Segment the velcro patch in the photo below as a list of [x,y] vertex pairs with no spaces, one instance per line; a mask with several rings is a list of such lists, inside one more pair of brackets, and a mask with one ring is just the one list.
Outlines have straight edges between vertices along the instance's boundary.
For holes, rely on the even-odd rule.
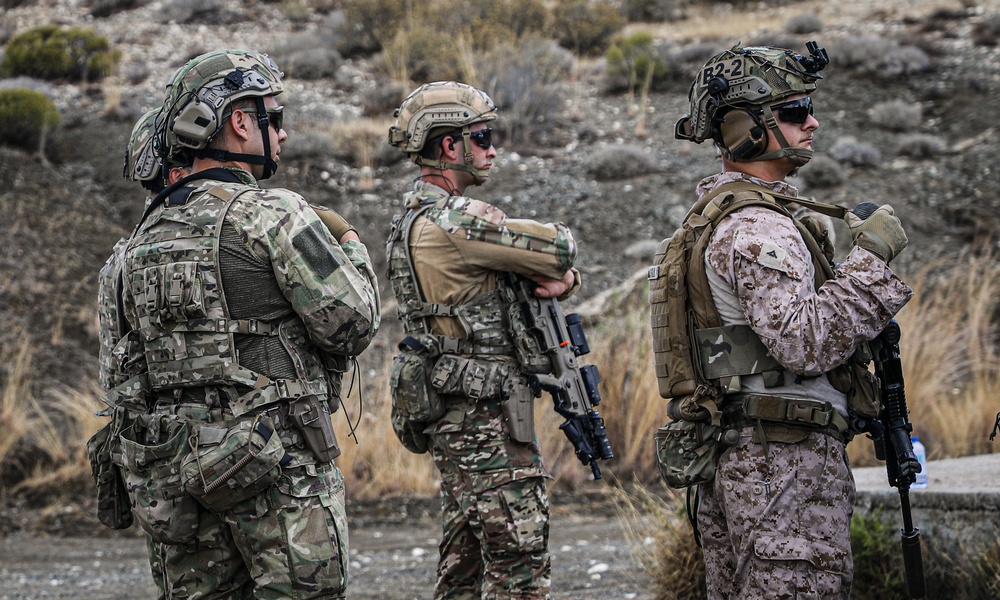
[[293,238],[293,244],[321,279],[325,279],[344,264],[340,258],[333,253],[329,233],[320,221],[314,221],[310,226],[299,233]]

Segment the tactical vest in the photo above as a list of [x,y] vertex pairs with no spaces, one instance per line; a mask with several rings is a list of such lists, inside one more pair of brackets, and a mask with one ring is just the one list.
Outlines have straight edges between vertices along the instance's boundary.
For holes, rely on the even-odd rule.
[[[433,222],[438,214],[449,209],[449,204],[459,197],[442,195],[431,192],[412,192],[404,196],[404,204],[408,206],[414,197],[419,198],[419,206],[393,218],[386,248],[388,275],[398,306],[397,311],[406,334],[418,338],[426,345],[430,345],[439,353],[460,354],[472,356],[484,356],[495,355],[512,356],[516,353],[509,329],[504,320],[505,308],[500,288],[505,284],[502,277],[497,280],[498,289],[481,294],[460,305],[450,305],[427,302],[420,288],[412,262],[409,239],[413,224],[419,216],[424,215]],[[457,319],[466,333],[466,338],[456,338],[432,333],[430,322],[431,317],[451,317]]]
[[[840,207],[777,194],[759,186],[739,182],[721,186],[697,202],[673,236],[662,241],[657,249],[653,265],[648,272],[650,313],[656,374],[661,397],[669,399],[668,414],[674,420],[700,420],[710,416],[715,425],[720,424],[722,396],[740,390],[740,376],[761,374],[767,387],[769,381],[777,381],[783,368],[769,353],[757,334],[747,325],[724,325],[714,302],[707,277],[704,257],[711,235],[723,217],[746,206],[760,206],[779,212],[793,221],[810,251],[814,267],[816,288],[834,276],[833,268],[814,232],[819,229],[792,216],[781,203],[794,202],[831,217],[842,218],[847,210]],[[849,412],[873,418],[877,413],[874,379],[866,368],[870,358],[866,344],[862,344],[846,362],[827,374],[834,388],[847,395]],[[780,406],[771,402],[772,412],[795,411],[791,403]],[[762,407],[770,401],[765,396],[760,403]]]
[[[329,393],[320,353],[309,344],[304,324],[294,315],[275,322],[253,319],[230,319],[219,268],[219,245],[224,218],[233,201],[242,193],[254,189],[242,183],[202,180],[191,183],[197,186],[188,194],[173,193],[159,211],[151,213],[132,236],[125,255],[124,278],[126,293],[134,303],[135,327],[141,337],[146,360],[149,387],[153,392],[205,386],[238,386],[243,395],[230,402],[230,408],[236,416],[279,401],[312,394],[327,400]],[[278,336],[302,378],[273,379],[241,365],[235,350],[234,335]]]

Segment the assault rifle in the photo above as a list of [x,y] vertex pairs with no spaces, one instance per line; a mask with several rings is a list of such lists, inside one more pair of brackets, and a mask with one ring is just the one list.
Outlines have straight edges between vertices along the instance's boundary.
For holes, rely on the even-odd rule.
[[590,352],[578,313],[565,315],[556,298],[537,298],[533,292],[537,284],[529,279],[517,276],[516,293],[529,333],[537,342],[541,350],[549,359],[550,366],[546,373],[529,374],[528,382],[536,398],[545,390],[552,395],[555,411],[566,419],[560,427],[574,447],[575,453],[582,463],[591,467],[595,479],[601,479],[602,475],[597,460],[613,459],[613,452],[607,437],[604,421],[596,408],[601,400],[598,385],[601,378],[596,365],[579,365],[577,358]]
[[871,343],[875,352],[875,373],[881,384],[881,407],[878,417],[870,421],[859,420],[859,429],[868,433],[873,441],[876,457],[886,462],[889,485],[898,488],[903,522],[901,541],[908,594],[913,599],[925,598],[925,586],[918,529],[913,526],[908,492],[921,466],[913,450],[910,436],[912,426],[908,419],[902,370],[899,353],[900,328],[894,319],[887,326]]

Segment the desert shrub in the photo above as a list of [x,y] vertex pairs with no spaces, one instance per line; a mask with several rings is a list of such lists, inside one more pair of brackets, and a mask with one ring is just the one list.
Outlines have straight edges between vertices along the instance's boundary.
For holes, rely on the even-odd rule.
[[400,29],[394,37],[385,44],[378,66],[380,70],[391,78],[400,81],[411,80],[417,82],[425,82],[439,80],[469,80],[471,75],[468,71],[468,61],[456,60],[455,44],[441,44],[442,34],[434,29],[417,27],[411,30]]
[[554,124],[554,117],[561,107],[562,96],[558,84],[567,78],[573,63],[572,55],[552,41],[530,35],[515,46],[500,45],[491,52],[481,55],[476,63],[478,79],[500,109],[502,117],[495,124],[501,144],[537,141],[542,134],[550,130]]
[[52,101],[41,92],[24,88],[0,89],[0,143],[33,151],[41,148],[47,132],[58,126],[61,120],[59,112]]
[[361,113],[367,117],[379,117],[390,118],[411,90],[402,84],[397,82],[382,81],[361,95]]
[[911,45],[901,45],[891,40],[880,38],[860,36],[852,39],[848,42],[840,42],[829,55],[836,56],[836,64],[853,70],[859,74],[881,80],[894,79],[902,76],[923,73],[928,71],[933,67],[930,58],[923,50]]
[[17,35],[8,43],[0,70],[5,76],[16,76],[21,75],[49,80],[67,79],[73,81],[85,80],[90,81],[98,80],[110,74],[120,59],[121,52],[112,49],[106,38],[96,34],[90,29],[75,27],[65,29],[54,25],[46,25],[31,29]]
[[627,145],[617,145],[603,148],[595,152],[590,159],[587,170],[593,177],[599,181],[626,179],[649,174],[658,170],[659,166],[655,157],[639,147]]
[[822,30],[822,21],[820,17],[814,13],[800,13],[789,18],[786,22],[784,28],[786,32],[793,34],[806,34],[818,32]]
[[[653,489],[637,484],[630,489],[618,488],[613,489],[614,508],[625,531],[626,538],[641,569],[653,579],[655,597],[662,600],[692,600],[705,598],[707,593],[705,582],[705,567],[703,553],[696,543],[693,530],[688,520],[684,499],[684,493],[670,490],[660,493]],[[662,484],[657,484],[657,488],[662,489]]]
[[223,0],[166,0],[160,4],[160,10],[157,18],[163,23],[177,23],[184,24],[196,22],[205,25],[221,25],[235,23],[246,18],[243,14],[236,11],[234,6],[230,6]]
[[521,39],[526,36],[542,32],[548,13],[543,2],[539,0],[469,0],[462,3],[437,5],[428,18],[436,29],[453,34],[457,32],[466,33],[471,47],[478,51],[490,50],[493,46]]
[[689,84],[700,71],[704,64],[724,46],[716,42],[701,42],[682,46],[672,46],[665,49],[664,59],[668,66],[668,76]]
[[857,167],[870,167],[877,166],[881,160],[881,156],[878,150],[872,144],[860,141],[852,136],[844,136],[836,141],[830,149],[829,154],[839,163]]
[[845,181],[846,177],[844,170],[840,164],[835,160],[826,156],[820,155],[812,158],[805,166],[800,169],[800,176],[807,185],[812,188],[830,188],[835,187],[841,184]]
[[647,76],[651,76],[651,81],[655,82],[664,78],[669,70],[667,63],[658,56],[653,48],[653,35],[647,32],[637,32],[624,38],[619,42],[612,45],[605,54],[608,78],[612,89],[626,89],[633,91],[642,85]]
[[275,52],[281,68],[288,76],[300,79],[313,80],[328,77],[333,77],[343,60],[340,54],[334,47],[334,42],[329,36],[322,34],[301,34],[287,37],[284,45]]
[[625,26],[625,19],[612,4],[599,0],[557,0],[551,12],[552,20],[549,32],[561,46],[581,55],[597,55],[608,47],[609,40]]
[[887,526],[879,512],[865,515],[857,513],[853,516],[850,527],[851,545],[855,568],[852,598],[873,598],[906,600],[907,596],[901,558],[897,560],[900,551],[898,543],[898,530]]
[[409,0],[345,0],[343,4],[345,25],[343,38],[339,50],[349,56],[358,53],[374,52],[380,49],[396,36],[397,31],[406,22]]
[[129,10],[147,4],[149,0],[95,0],[90,6],[90,14],[96,18],[106,18],[123,11]]
[[902,131],[911,130],[918,126],[922,119],[922,108],[920,104],[907,102],[898,99],[877,103],[870,111],[871,120],[876,125],[884,129],[895,131]]
[[901,137],[897,143],[896,150],[901,155],[919,159],[927,159],[935,157],[941,154],[946,149],[946,143],[941,137],[929,134],[910,134]]
[[971,34],[971,38],[976,45],[985,46],[996,46],[1000,41],[1000,14],[993,14],[984,17],[981,21],[975,23],[972,27]]
[[621,5],[621,10],[626,19],[630,22],[663,22],[676,20],[679,13],[678,0],[622,0]]
[[996,542],[983,550],[975,562],[974,566],[979,584],[979,586],[984,593],[984,597],[1000,598],[1000,542]]

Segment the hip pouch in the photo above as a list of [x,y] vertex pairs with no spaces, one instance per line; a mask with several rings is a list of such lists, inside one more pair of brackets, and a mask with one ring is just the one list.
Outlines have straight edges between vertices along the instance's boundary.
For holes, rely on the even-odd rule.
[[128,438],[134,429],[125,431],[119,436],[122,452],[125,486],[132,504],[132,512],[136,522],[156,543],[183,544],[192,540],[197,533],[199,522],[199,508],[197,503],[185,490],[181,480],[180,464],[189,453],[188,438],[190,429],[188,423],[175,417],[156,415],[140,415],[136,422],[142,424],[145,431],[162,432],[167,439],[163,444],[148,445]]
[[125,409],[117,409],[112,414],[112,419],[95,433],[87,442],[87,453],[96,487],[97,499],[97,515],[102,524],[113,529],[128,529],[134,522],[132,511],[123,473],[114,459],[121,460],[119,437],[124,421]]
[[272,485],[281,476],[281,466],[286,453],[272,421],[264,415],[254,415],[231,421],[195,426],[189,441],[192,452],[186,456],[180,466],[183,484],[188,493],[208,509],[217,512],[229,510],[239,503],[260,493]]
[[692,421],[676,420],[658,428],[654,435],[656,462],[661,476],[668,486],[675,489],[683,489],[713,480],[719,456],[721,452],[719,441],[721,430],[709,421]]
[[399,343],[400,352],[394,357],[390,375],[390,388],[393,406],[401,418],[417,422],[428,422],[436,420],[444,414],[444,406],[441,396],[432,385],[432,372],[439,356],[429,351],[427,347],[414,337],[408,336]]

